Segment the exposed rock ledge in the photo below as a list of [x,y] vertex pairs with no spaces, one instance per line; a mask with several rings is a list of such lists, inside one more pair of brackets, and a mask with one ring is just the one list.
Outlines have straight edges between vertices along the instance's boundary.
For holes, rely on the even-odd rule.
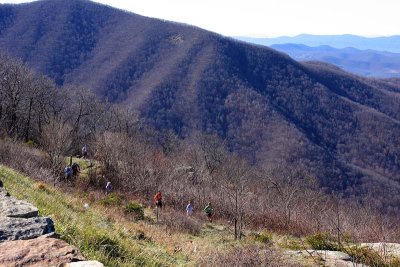
[[37,266],[80,267],[105,267],[97,261],[85,261],[85,259],[78,249],[57,238],[54,227],[53,221],[47,217],[38,217],[38,209],[28,202],[18,200],[9,195],[3,187],[3,184],[0,180],[0,266]]
[[320,258],[323,262],[324,266],[331,267],[368,267],[367,265],[354,263],[349,255],[345,253],[337,251],[319,250],[302,250],[300,251],[292,251],[291,254],[295,254],[300,255],[304,257],[313,257],[317,262]]

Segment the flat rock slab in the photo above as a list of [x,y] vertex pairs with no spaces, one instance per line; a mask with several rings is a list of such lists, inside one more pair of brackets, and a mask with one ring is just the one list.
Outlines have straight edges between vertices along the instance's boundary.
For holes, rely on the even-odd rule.
[[34,206],[28,202],[16,199],[15,198],[10,196],[4,195],[4,193],[0,193],[0,216],[10,217],[21,218],[28,218],[37,217],[38,215],[38,209]]
[[351,258],[348,254],[338,251],[316,250],[303,250],[299,251],[290,253],[293,254],[297,254],[306,257],[311,257],[311,256],[317,260],[322,258],[324,266],[331,267],[368,267],[368,266],[361,264],[353,263]]
[[53,238],[35,238],[37,239],[21,240],[6,242],[0,244],[0,266],[32,266],[36,267],[49,266],[57,266],[72,262],[85,260],[81,253],[74,247],[61,240]]
[[337,251],[319,250],[308,250],[302,253],[307,253],[307,251],[314,256],[315,255],[320,257],[324,259],[325,260],[331,259],[336,260],[351,261],[351,257],[347,254],[343,252]]
[[78,262],[74,262],[65,264],[64,266],[67,267],[103,267],[105,266],[101,263],[97,261],[80,261]]
[[43,235],[51,233],[55,231],[53,222],[50,218],[46,217],[23,218],[0,217],[0,243],[5,241],[16,240],[23,240],[35,238]]

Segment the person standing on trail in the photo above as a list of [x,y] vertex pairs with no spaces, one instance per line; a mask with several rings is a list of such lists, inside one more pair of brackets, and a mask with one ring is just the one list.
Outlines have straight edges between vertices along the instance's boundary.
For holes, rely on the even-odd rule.
[[70,180],[68,179],[72,178],[73,171],[71,167],[69,166],[71,165],[69,165],[65,167],[64,172],[64,176],[66,180]]
[[189,201],[188,205],[186,207],[186,212],[187,216],[191,216],[193,213],[193,206],[191,202]]
[[207,203],[209,204],[204,208],[204,211],[207,217],[209,222],[212,222],[213,209],[211,205],[211,203]]
[[107,195],[111,192],[112,188],[111,183],[112,182],[108,181],[105,187],[105,194]]
[[74,176],[78,174],[80,172],[80,168],[78,164],[76,163],[77,162],[73,163],[71,167],[72,169],[72,173]]
[[159,190],[154,197],[154,201],[157,208],[162,208],[162,195],[160,190]]
[[87,158],[87,155],[88,153],[86,145],[84,147],[83,145],[82,152],[82,156],[83,158]]

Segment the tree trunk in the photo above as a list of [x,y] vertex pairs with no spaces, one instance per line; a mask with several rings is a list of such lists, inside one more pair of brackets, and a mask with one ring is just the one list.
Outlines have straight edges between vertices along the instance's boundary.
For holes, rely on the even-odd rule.
[[238,238],[238,224],[237,226],[238,218],[238,191],[236,188],[235,193],[235,214],[234,223],[235,231],[234,229],[235,240],[239,239]]
[[25,137],[25,141],[26,143],[29,139],[29,134],[31,119],[31,112],[33,103],[33,99],[31,97],[30,99],[29,105],[28,116],[26,126]]

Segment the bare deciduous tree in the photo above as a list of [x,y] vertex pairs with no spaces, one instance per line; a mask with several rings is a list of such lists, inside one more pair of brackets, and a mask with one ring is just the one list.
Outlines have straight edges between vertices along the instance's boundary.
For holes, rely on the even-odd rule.
[[221,176],[225,178],[222,183],[222,187],[226,193],[229,199],[230,204],[232,208],[233,213],[234,235],[235,239],[241,239],[243,232],[244,223],[245,219],[245,213],[246,195],[248,192],[248,184],[250,180],[250,167],[245,160],[235,156],[230,158],[230,160],[224,163],[223,173]]
[[59,121],[51,120],[48,124],[44,125],[43,130],[41,137],[41,144],[46,153],[51,164],[52,171],[55,176],[54,184],[57,183],[64,166],[64,159],[70,150],[72,142],[72,127],[65,123]]

